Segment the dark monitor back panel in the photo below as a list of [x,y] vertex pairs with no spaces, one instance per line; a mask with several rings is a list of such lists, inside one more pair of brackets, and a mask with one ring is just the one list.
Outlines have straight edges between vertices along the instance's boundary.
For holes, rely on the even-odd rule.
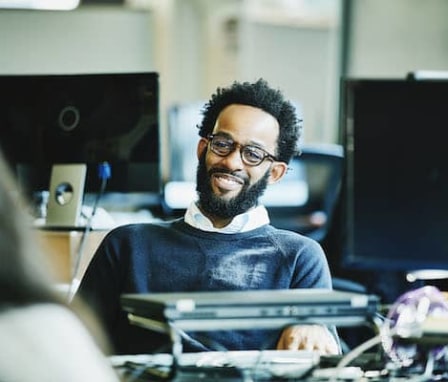
[[448,81],[382,80],[347,80],[343,83],[342,102],[342,131],[344,135],[345,165],[344,200],[346,217],[345,222],[346,239],[343,260],[346,265],[361,268],[386,268],[404,271],[425,268],[448,268],[448,153],[446,137],[448,126]]
[[158,73],[138,73],[79,74],[63,75],[24,75],[0,76],[0,145],[8,161],[27,190],[32,191],[48,189],[51,166],[56,163],[84,163],[88,164],[86,191],[94,192],[99,189],[98,164],[109,161],[113,176],[109,179],[108,190],[116,192],[158,192],[160,188],[159,113],[159,92]]

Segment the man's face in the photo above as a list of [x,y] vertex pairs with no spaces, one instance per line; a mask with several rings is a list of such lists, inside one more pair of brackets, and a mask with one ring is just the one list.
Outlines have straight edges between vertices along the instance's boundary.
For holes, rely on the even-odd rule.
[[223,197],[215,194],[211,186],[213,174],[220,173],[225,174],[226,172],[230,176],[239,176],[233,175],[225,169],[213,169],[207,172],[206,161],[206,151],[199,159],[197,174],[197,189],[199,197],[199,202],[202,209],[207,213],[224,219],[231,218],[245,212],[256,205],[259,198],[264,192],[268,184],[269,171],[266,171],[265,175],[254,184],[250,185],[248,179],[241,179],[243,186],[236,196],[228,198]]
[[199,163],[197,174],[197,189],[199,197],[199,203],[203,211],[208,214],[225,219],[231,218],[248,210],[257,204],[259,198],[265,190],[268,184],[276,181],[286,172],[286,164],[267,158],[256,166],[249,165],[243,161],[240,151],[241,147],[249,145],[260,148],[271,155],[275,154],[279,129],[278,122],[274,117],[260,109],[250,106],[235,104],[227,107],[220,112],[212,134],[221,136],[237,144],[234,150],[225,156],[218,155],[210,149],[209,140],[202,138],[199,143],[198,150]]

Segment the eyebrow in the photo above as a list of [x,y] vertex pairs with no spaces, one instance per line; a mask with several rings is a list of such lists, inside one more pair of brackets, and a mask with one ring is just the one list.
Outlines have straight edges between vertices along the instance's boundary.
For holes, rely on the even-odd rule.
[[[268,148],[265,146],[259,143],[252,141],[248,142],[250,143],[244,144],[238,142],[237,143],[243,146],[251,146],[260,148],[268,152]],[[214,133],[210,133],[216,136],[221,136],[229,139],[233,141],[234,142],[236,142],[235,140],[229,133],[225,132],[218,132]]]

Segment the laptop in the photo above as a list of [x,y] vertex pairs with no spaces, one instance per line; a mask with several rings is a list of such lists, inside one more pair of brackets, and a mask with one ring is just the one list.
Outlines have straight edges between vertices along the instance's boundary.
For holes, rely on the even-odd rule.
[[131,323],[151,329],[165,331],[170,325],[185,330],[245,329],[278,328],[285,325],[298,324],[320,324],[342,326],[356,326],[370,321],[379,309],[379,297],[375,295],[315,288],[305,289],[226,291],[134,294],[122,294],[121,299],[121,304]]

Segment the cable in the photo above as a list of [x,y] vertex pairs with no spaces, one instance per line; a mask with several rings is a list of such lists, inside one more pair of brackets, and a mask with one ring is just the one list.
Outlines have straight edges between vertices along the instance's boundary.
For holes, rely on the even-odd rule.
[[379,334],[374,337],[366,341],[348,353],[341,359],[336,368],[329,382],[333,382],[339,379],[339,377],[343,369],[347,366],[354,360],[366,351],[374,346],[380,344],[382,340],[382,336]]
[[98,177],[101,181],[100,188],[99,192],[97,192],[92,209],[92,211],[86,222],[75,259],[75,264],[72,271],[72,278],[70,284],[67,298],[69,303],[73,297],[77,288],[77,281],[76,277],[78,273],[80,268],[81,260],[87,240],[88,235],[91,231],[93,219],[96,213],[99,202],[102,195],[103,195],[106,188],[108,179],[111,177],[111,168],[108,162],[103,162],[98,165]]

